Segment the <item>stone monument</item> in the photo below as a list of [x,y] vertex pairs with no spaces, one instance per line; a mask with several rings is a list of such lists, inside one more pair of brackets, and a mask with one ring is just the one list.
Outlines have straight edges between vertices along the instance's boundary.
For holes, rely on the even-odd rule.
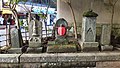
[[81,46],[81,50],[84,51],[94,51],[99,50],[98,46],[98,42],[95,42],[96,36],[96,17],[99,15],[95,13],[91,10],[89,10],[89,11],[84,13],[83,16],[82,29],[82,36],[80,44]]
[[111,26],[108,24],[104,24],[103,23],[102,28],[101,41],[100,42],[101,46],[101,50],[104,51],[108,50],[109,52],[109,50],[113,50],[113,46],[111,45],[110,44],[111,29]]
[[[50,44],[50,46],[48,46],[47,52],[51,53],[51,52],[55,52],[55,53],[61,53],[61,52],[64,53],[64,52],[76,52],[78,50],[76,49],[76,44],[73,43],[71,44],[69,43],[69,41],[70,40],[67,33],[69,31],[67,29],[68,29],[68,24],[67,21],[65,19],[61,18],[57,20],[55,25],[55,37],[56,37],[55,41],[52,42],[50,41],[50,43],[48,43],[48,45]],[[51,45],[50,43],[52,43]]]
[[[29,51],[34,52],[41,52],[41,48],[40,48],[42,45],[42,22],[36,19],[35,19],[31,21],[33,23],[33,27],[31,28],[32,34],[32,35],[29,40],[29,47],[27,51],[27,52],[31,52]],[[29,30],[30,30],[30,29],[29,28]]]
[[[62,44],[60,43],[64,44],[67,44],[68,42],[66,38],[66,34],[68,25],[67,21],[65,19],[61,18],[62,19],[58,19],[55,25],[56,29],[56,38],[55,43],[58,44]],[[64,28],[63,29],[63,30],[60,29]]]
[[11,38],[12,48],[20,48],[19,38],[18,34],[18,30],[16,26],[14,27],[16,28],[12,28],[10,32],[11,32],[10,35],[11,33]]

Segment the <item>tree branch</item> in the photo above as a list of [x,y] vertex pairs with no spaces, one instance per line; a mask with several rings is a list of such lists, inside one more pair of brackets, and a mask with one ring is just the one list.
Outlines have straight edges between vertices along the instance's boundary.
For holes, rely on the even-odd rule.
[[71,4],[71,0],[67,1],[69,2],[64,2],[67,3],[71,11],[72,17],[73,17],[74,25],[75,37],[76,40],[77,38],[77,23],[75,18],[75,14]]

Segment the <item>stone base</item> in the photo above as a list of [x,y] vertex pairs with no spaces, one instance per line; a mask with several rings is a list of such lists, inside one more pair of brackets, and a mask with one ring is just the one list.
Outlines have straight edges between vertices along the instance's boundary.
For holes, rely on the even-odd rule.
[[120,51],[120,48],[116,47],[114,47],[114,51]]
[[26,53],[42,53],[42,47],[38,48],[32,48],[28,47]]
[[5,51],[0,51],[2,54],[21,54],[22,53],[21,48],[10,48],[9,50]]
[[40,47],[41,46],[41,42],[29,42],[29,47],[34,48]]
[[82,42],[80,43],[81,47],[81,51],[99,51],[98,45],[99,46],[98,42]]
[[101,50],[104,51],[112,51],[113,50],[113,46],[111,45],[103,45],[105,46],[101,46]]
[[11,54],[21,54],[22,53],[21,48],[12,48],[8,50],[8,53]]
[[70,53],[77,52],[77,49],[75,44],[62,45],[61,45],[55,44],[57,45],[52,45],[47,47],[47,53]]

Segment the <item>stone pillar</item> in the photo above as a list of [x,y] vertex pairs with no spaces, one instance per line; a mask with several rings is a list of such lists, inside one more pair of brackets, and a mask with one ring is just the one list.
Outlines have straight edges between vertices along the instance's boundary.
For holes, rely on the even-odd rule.
[[110,45],[110,41],[111,31],[111,26],[107,24],[103,24],[102,27],[101,42],[100,40],[101,46],[101,50],[104,50],[102,51],[107,50],[112,50],[113,48],[114,47]]
[[12,33],[10,33],[11,35],[11,40],[12,48],[19,48],[20,46],[19,40],[18,31],[17,27],[13,28],[12,28],[10,32]]
[[41,53],[42,49],[41,46],[42,48],[42,22],[35,19],[30,22],[34,22],[33,23],[32,27],[33,26],[31,29],[32,33],[31,31],[32,34],[30,35],[32,35],[29,40],[29,46],[27,50],[27,53]]
[[81,46],[82,51],[94,51],[99,50],[98,46],[98,42],[95,42],[96,36],[96,18],[98,15],[96,13],[92,12],[92,10],[91,10],[87,12],[85,12],[83,16],[85,17],[83,17],[82,28],[82,33],[81,44],[80,42]]
[[33,24],[33,29],[32,27],[33,33],[32,31],[32,36],[29,41],[29,47],[32,48],[36,48],[41,46],[42,32],[42,22],[40,22],[37,20],[32,20]]
[[96,17],[83,17],[82,30],[83,30],[82,35],[82,41],[85,42],[95,42],[96,36]]
[[33,37],[32,36],[33,29],[31,29],[33,26],[33,22],[35,21],[31,21],[31,23],[30,21],[28,26],[29,32],[29,38]]

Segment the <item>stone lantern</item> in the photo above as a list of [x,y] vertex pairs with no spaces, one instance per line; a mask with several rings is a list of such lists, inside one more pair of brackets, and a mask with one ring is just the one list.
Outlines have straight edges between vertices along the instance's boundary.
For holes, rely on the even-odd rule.
[[42,28],[40,27],[42,27],[42,23],[36,20],[34,21],[33,19],[33,29],[32,27],[33,31],[32,36],[29,41],[30,45],[29,43],[29,47],[36,48],[36,47],[40,47],[41,45],[41,41],[42,37],[41,36],[42,32]]
[[91,10],[89,10],[89,11],[84,13],[83,15],[82,28],[82,36],[80,44],[81,46],[81,50],[84,51],[94,51],[99,50],[98,46],[98,42],[95,42],[96,36],[96,17],[99,15],[95,13]]
[[41,48],[40,48],[42,45],[42,22],[36,19],[33,19],[31,22],[33,23],[33,27],[31,28],[32,32],[31,31],[32,35],[29,40],[29,47],[27,51],[30,52],[37,52],[35,51],[40,52],[41,52]]

